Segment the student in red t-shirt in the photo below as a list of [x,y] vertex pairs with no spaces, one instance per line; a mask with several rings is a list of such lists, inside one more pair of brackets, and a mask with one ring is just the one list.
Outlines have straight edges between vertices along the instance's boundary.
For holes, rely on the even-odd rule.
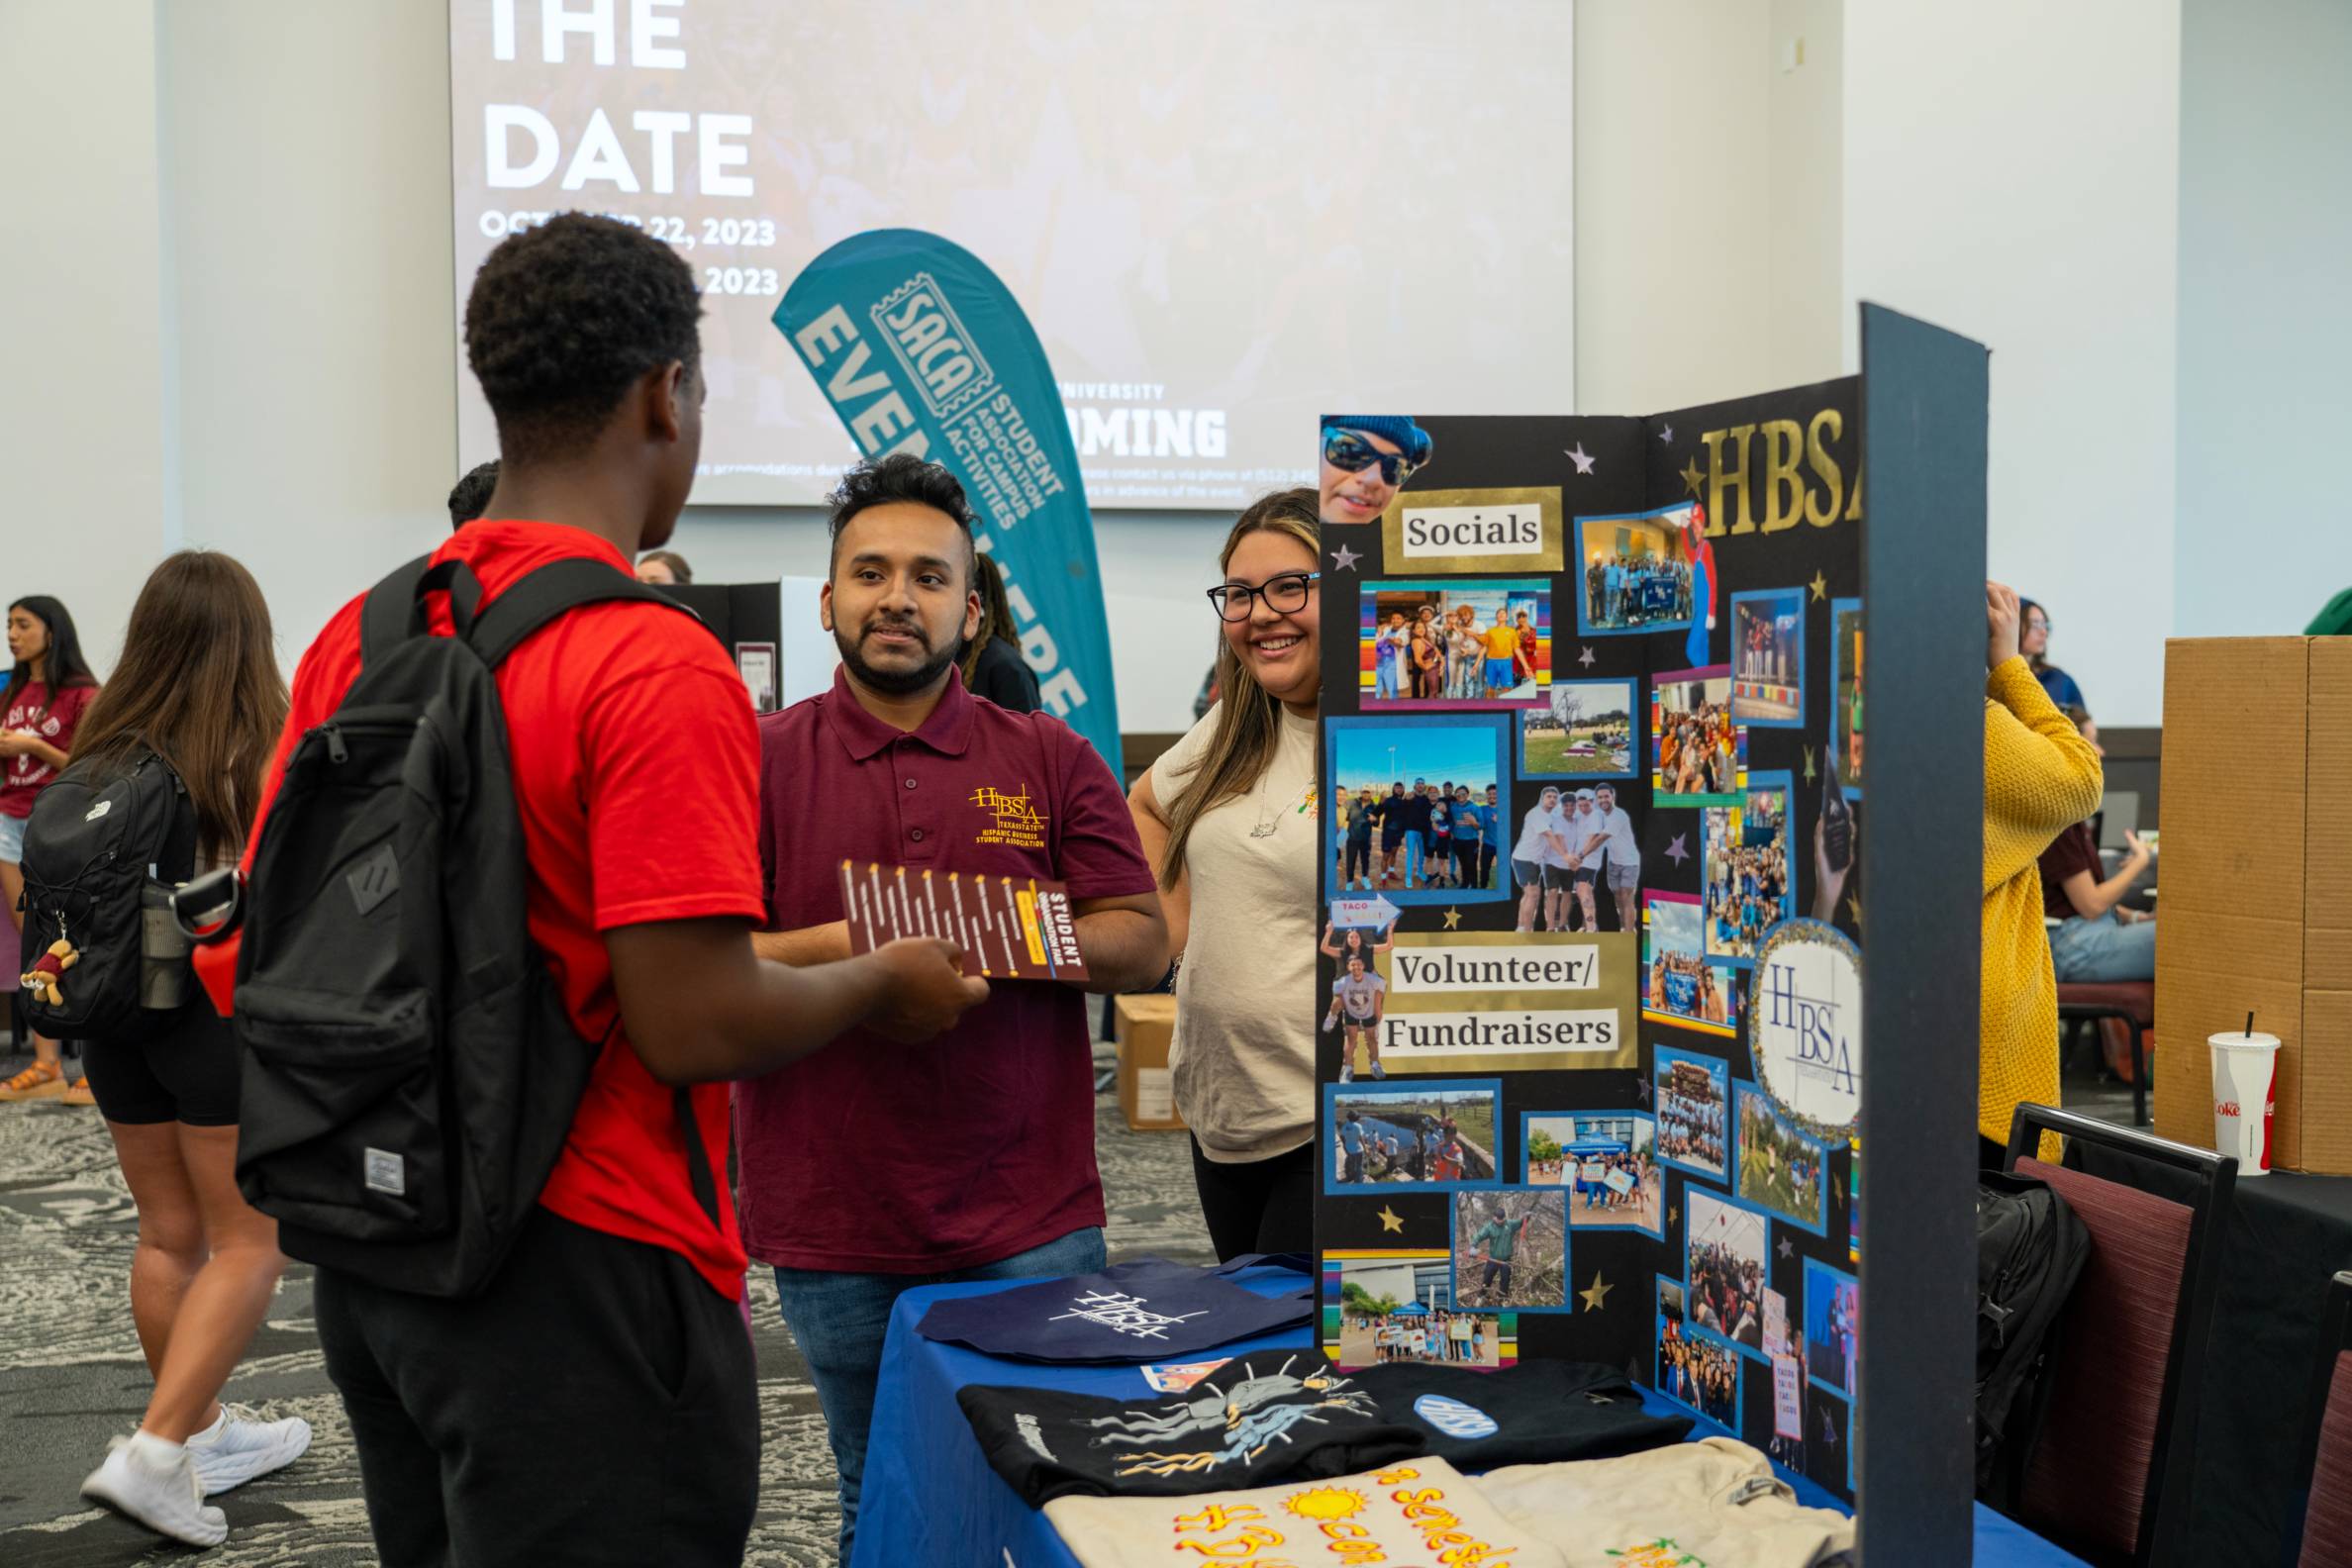
[[[1111,768],[1073,730],[1047,714],[1014,714],[965,692],[955,661],[982,625],[970,511],[958,481],[940,465],[898,454],[850,471],[833,498],[832,571],[820,607],[843,660],[831,691],[760,720],[760,840],[775,933],[755,939],[763,954],[802,964],[847,953],[839,865],[846,859],[1065,882],[1093,992],[1149,990],[1167,969],[1166,932],[1154,882]],[[852,1043],[739,1087],[736,1105],[740,1199],[750,1254],[775,1266],[781,1306],[819,1391],[839,1475],[841,1560],[849,1559],[879,1363],[893,1303],[908,1286],[940,1280],[1064,1275],[1102,1267],[1104,1204],[1095,1160],[1092,1054],[1083,997],[1065,983],[1009,981],[934,1044],[903,1052]]]
[[[64,770],[80,719],[98,692],[98,683],[82,657],[72,618],[57,599],[38,594],[18,600],[8,610],[5,633],[13,663],[4,689],[0,689],[0,901],[9,913],[11,936],[18,934],[26,826],[37,796]],[[34,1064],[0,1085],[0,1102],[59,1098],[72,1105],[91,1105],[86,1079],[66,1085],[59,1042],[36,1033]],[[15,963],[17,948],[12,944],[5,961]]]
[[[605,1042],[538,1211],[485,1290],[465,1300],[416,1296],[319,1267],[313,1309],[328,1367],[351,1421],[374,1538],[386,1568],[443,1562],[738,1564],[757,1501],[759,1428],[752,1352],[740,1311],[745,1260],[726,1187],[711,1212],[696,1200],[671,1086],[686,1084],[709,1166],[724,1168],[728,1134],[727,1083],[795,1060],[854,1027],[874,1072],[889,1074],[904,1042],[932,1036],[987,994],[944,941],[902,941],[865,957],[796,969],[757,958],[749,934],[761,915],[756,732],[742,680],[713,637],[673,609],[617,601],[576,610],[527,639],[497,670],[531,877],[527,922],[581,1038]],[[499,426],[502,470],[483,512],[435,553],[469,563],[489,603],[532,568],[573,556],[626,573],[639,549],[666,541],[695,475],[703,395],[693,275],[674,249],[615,221],[567,214],[501,243],[478,272],[465,311],[466,355]],[[336,616],[302,659],[269,790],[304,731],[332,715],[359,671],[358,599]],[[227,943],[203,965],[218,1001]],[[448,630],[445,600],[434,600],[436,631]],[[265,796],[252,843],[268,833]]]

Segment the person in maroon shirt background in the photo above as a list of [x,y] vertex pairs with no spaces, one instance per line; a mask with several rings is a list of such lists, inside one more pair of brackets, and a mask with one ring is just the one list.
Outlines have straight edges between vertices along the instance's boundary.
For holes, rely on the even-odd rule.
[[[753,938],[761,954],[798,965],[848,955],[839,867],[845,859],[1058,880],[1068,885],[1092,992],[1149,990],[1167,969],[1166,930],[1154,884],[1114,773],[1081,737],[1049,714],[1014,714],[965,692],[956,661],[982,622],[970,510],[960,485],[945,467],[897,454],[849,471],[832,502],[833,564],[820,609],[843,660],[831,691],[760,720],[760,845],[774,931]],[[908,1287],[944,1280],[1065,1275],[1103,1267],[1103,1197],[1095,1160],[1092,1057],[1083,997],[1066,983],[999,981],[986,1001],[931,1044],[884,1051],[857,1038],[736,1088],[739,1208],[746,1251],[774,1267],[783,1314],[809,1364],[827,1419],[840,1486],[840,1560],[849,1560],[880,1358],[894,1301]]]
[[[74,625],[63,604],[48,595],[34,595],[9,605],[5,634],[13,664],[0,695],[0,903],[15,923],[23,891],[22,862],[26,825],[37,797],[66,767],[79,720],[97,694],[99,685],[82,657]],[[35,1063],[0,1085],[0,1102],[59,1098],[75,1106],[92,1104],[85,1079],[66,1086],[59,1041],[35,1033]],[[16,962],[13,948],[6,961]]]

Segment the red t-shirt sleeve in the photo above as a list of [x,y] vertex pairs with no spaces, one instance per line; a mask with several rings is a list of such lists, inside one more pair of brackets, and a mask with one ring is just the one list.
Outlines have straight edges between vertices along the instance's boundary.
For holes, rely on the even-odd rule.
[[60,727],[55,735],[43,736],[70,756],[74,735],[83,717],[99,694],[100,688],[95,685],[64,687],[56,693],[50,712]]
[[758,742],[748,696],[738,675],[696,662],[684,661],[622,681],[603,692],[588,708],[580,739],[597,930],[683,919],[735,915],[757,923],[764,918],[758,842]]
[[1093,747],[1057,720],[1032,718],[1031,723],[1050,724],[1059,734],[1062,773],[1061,808],[1063,820],[1057,847],[1057,872],[1073,899],[1124,897],[1156,891],[1156,881],[1145,857],[1125,795],[1113,773]]

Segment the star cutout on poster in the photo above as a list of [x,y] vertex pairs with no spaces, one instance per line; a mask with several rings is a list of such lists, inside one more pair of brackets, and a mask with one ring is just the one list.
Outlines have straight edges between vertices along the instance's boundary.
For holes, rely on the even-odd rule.
[[1458,909],[1449,908],[1443,916],[1443,928],[1448,931],[1454,930],[1458,927],[1461,917]]
[[1678,472],[1685,482],[1687,495],[1694,498],[1700,496],[1704,475],[1696,463],[1695,458],[1687,458],[1684,467]]
[[1809,785],[1816,781],[1817,775],[1816,756],[1813,748],[1809,746],[1804,749],[1804,780]]
[[1674,434],[1672,425],[1666,425],[1661,430],[1660,439],[1663,443],[1671,444],[1674,439]]
[[1679,1223],[1679,1206],[1669,1208],[1668,1219],[1670,1226]]
[[1847,903],[1849,912],[1855,925],[1859,929],[1863,924],[1863,914],[1857,894],[1849,896]]
[[1687,833],[1677,834],[1665,852],[1667,857],[1675,861],[1678,866],[1688,857]]
[[1378,1216],[1385,1232],[1403,1233],[1403,1218],[1394,1213],[1392,1207],[1385,1206]]
[[1653,1088],[1652,1084],[1648,1078],[1644,1077],[1637,1080],[1636,1085],[1637,1098],[1641,1104],[1647,1105],[1651,1103]]
[[1343,543],[1332,555],[1335,570],[1351,570],[1358,559],[1362,556]]
[[1778,1252],[1781,1259],[1786,1260],[1794,1257],[1794,1247],[1792,1242],[1785,1236],[1778,1241]]
[[1833,1420],[1824,1409],[1822,1413],[1822,1431],[1821,1440],[1825,1446],[1836,1446],[1839,1439]]
[[1842,1206],[1846,1201],[1845,1185],[1842,1178],[1833,1177],[1832,1186],[1834,1202]]
[[1590,668],[1596,661],[1595,649],[1589,644],[1584,644],[1578,661],[1583,667]]
[[1826,601],[1826,587],[1825,576],[1817,569],[1815,576],[1809,585],[1812,592],[1812,596],[1814,601]]
[[1580,441],[1575,447],[1564,452],[1575,464],[1577,476],[1593,476],[1597,459],[1584,451]]
[[1597,1270],[1592,1287],[1578,1293],[1585,1304],[1585,1310],[1589,1313],[1604,1310],[1607,1293],[1615,1287],[1605,1281],[1602,1275]]

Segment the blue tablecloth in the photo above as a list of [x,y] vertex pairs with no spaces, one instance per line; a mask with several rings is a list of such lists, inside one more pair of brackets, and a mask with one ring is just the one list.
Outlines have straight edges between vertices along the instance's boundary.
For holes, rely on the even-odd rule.
[[[852,1568],[1078,1568],[1042,1512],[1030,1509],[990,1468],[954,1398],[957,1388],[974,1383],[1046,1387],[1124,1399],[1145,1399],[1151,1392],[1137,1367],[1062,1367],[1005,1360],[924,1338],[915,1327],[932,1301],[1035,1283],[1018,1280],[941,1285],[909,1291],[898,1300],[891,1322],[870,1436]],[[2078,1560],[1988,1510],[1977,1508],[1975,1563],[1981,1568],[2083,1568]],[[1269,1350],[1315,1351],[1310,1328],[1298,1328],[1222,1347],[1198,1359]],[[1266,1297],[1298,1291],[1303,1278],[1293,1271],[1261,1266],[1235,1275],[1236,1283]],[[1787,1476],[1804,1503],[1839,1508],[1836,1500],[1801,1477]],[[1679,1411],[1645,1392],[1645,1401],[1670,1414]]]

